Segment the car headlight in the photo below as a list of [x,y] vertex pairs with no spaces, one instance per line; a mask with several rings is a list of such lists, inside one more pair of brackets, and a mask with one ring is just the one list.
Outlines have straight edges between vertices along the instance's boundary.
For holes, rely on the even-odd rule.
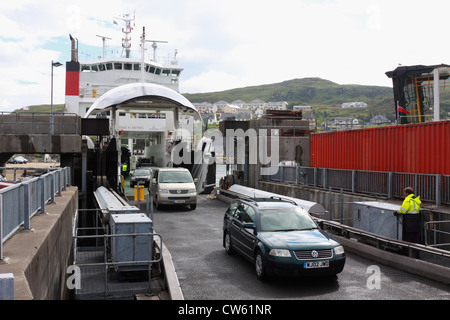
[[289,250],[283,249],[271,249],[269,253],[270,255],[278,257],[291,257],[291,254]]
[[196,189],[190,189],[189,188],[188,193],[196,193]]
[[165,194],[169,193],[169,190],[167,189],[161,189],[160,188],[159,193],[164,194]]
[[341,245],[334,248],[334,254],[336,255],[340,255],[344,254],[344,247]]

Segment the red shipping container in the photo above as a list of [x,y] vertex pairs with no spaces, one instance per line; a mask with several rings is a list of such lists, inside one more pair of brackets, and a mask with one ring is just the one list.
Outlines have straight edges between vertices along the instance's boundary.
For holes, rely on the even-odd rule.
[[360,170],[417,173],[450,175],[450,120],[417,124],[401,125],[373,128],[320,133],[315,133],[310,136],[310,157],[309,162],[311,167]]

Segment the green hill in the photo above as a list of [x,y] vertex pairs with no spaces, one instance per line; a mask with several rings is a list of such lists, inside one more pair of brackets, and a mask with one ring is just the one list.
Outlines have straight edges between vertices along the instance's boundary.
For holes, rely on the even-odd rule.
[[[17,113],[24,112],[45,113],[50,113],[51,109],[51,106],[49,105],[31,105],[33,106],[28,106],[28,110],[24,110],[23,108],[15,110],[14,112],[19,112]],[[63,104],[54,104],[53,107],[53,112],[64,112],[64,109],[65,105]]]
[[[217,92],[194,94],[182,94],[193,103],[209,102],[212,103],[222,100],[230,102],[237,100],[242,100],[249,102],[256,99],[260,99],[266,102],[273,101],[286,101],[291,109],[295,105],[309,105],[313,107],[315,114],[318,119],[337,116],[352,116],[367,122],[373,116],[379,114],[384,115],[393,120],[395,116],[393,93],[392,88],[386,87],[354,85],[340,85],[327,80],[316,78],[304,78],[302,79],[296,79],[273,84],[241,88]],[[341,109],[341,104],[347,102],[354,102],[361,101],[367,104],[369,108],[353,109]]]
[[183,94],[192,102],[202,102],[206,101],[212,103],[221,100],[231,102],[238,99],[249,102],[255,99],[260,99],[264,101],[285,101],[292,105],[340,106],[344,102],[363,101],[367,103],[377,103],[381,100],[390,99],[393,101],[393,89],[388,87],[383,87],[352,85],[340,85],[327,80],[316,78],[304,78],[302,79],[296,79],[273,84],[241,88],[218,92],[195,94]]

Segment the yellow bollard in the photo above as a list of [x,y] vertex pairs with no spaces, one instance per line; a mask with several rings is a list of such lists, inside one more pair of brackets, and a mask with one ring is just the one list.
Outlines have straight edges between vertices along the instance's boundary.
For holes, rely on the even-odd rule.
[[134,188],[134,201],[137,202],[144,202],[145,196],[145,189],[143,185],[136,185]]

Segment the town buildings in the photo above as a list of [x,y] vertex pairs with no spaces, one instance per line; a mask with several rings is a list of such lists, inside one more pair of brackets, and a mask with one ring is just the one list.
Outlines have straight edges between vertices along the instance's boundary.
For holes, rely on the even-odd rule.
[[[319,130],[318,125],[319,125],[312,106],[307,106],[297,105],[290,107],[286,101],[269,102],[265,102],[259,99],[248,102],[241,100],[236,100],[229,102],[221,100],[214,103],[207,102],[197,103],[192,103],[204,118],[208,118],[208,124],[217,124],[221,121],[226,120],[248,120],[261,118],[266,112],[266,110],[285,110],[302,111],[302,118],[309,121],[310,128]],[[333,130],[348,130],[361,128],[362,125],[383,125],[392,123],[385,115],[376,115],[371,118],[369,122],[364,123],[364,121],[355,117],[329,117],[321,122],[321,129],[328,131]],[[367,108],[367,104],[363,102],[346,102],[341,105],[341,109],[352,108]]]

